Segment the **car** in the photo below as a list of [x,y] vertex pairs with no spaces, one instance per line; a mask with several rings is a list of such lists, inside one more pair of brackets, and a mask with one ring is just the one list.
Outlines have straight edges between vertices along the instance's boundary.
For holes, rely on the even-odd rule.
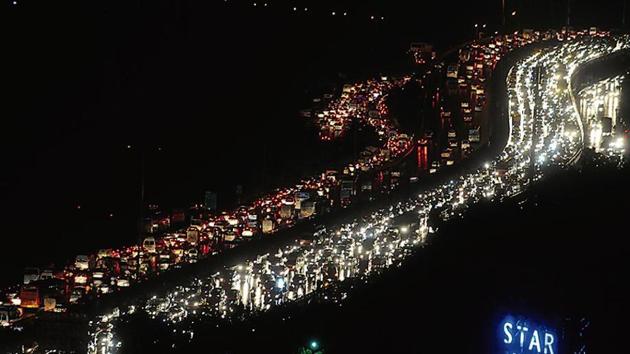
[[88,256],[86,255],[80,255],[76,256],[74,265],[76,269],[81,270],[86,270],[90,268],[90,261]]
[[112,287],[109,284],[103,283],[97,287],[97,292],[100,294],[107,294],[113,292],[113,291]]
[[160,270],[167,270],[170,265],[173,261],[173,257],[172,257],[170,252],[166,251],[162,251],[159,256],[158,261],[158,266]]
[[186,253],[187,259],[189,263],[196,263],[198,259],[199,253],[197,249],[195,248],[191,248],[186,251]]
[[28,285],[29,283],[34,282],[40,279],[40,269],[38,268],[33,267],[29,267],[24,269],[23,283],[24,285]]
[[236,241],[237,237],[237,236],[236,232],[230,230],[224,233],[224,241],[228,243],[232,243]]
[[178,259],[182,256],[183,256],[184,252],[183,248],[180,246],[175,246],[172,248],[172,252],[174,256]]
[[172,264],[168,261],[163,261],[161,260],[158,265],[158,269],[161,271],[165,271],[169,269],[171,265]]
[[6,327],[10,326],[15,322],[20,319],[21,315],[20,309],[16,306],[0,306],[0,327]]
[[57,301],[53,310],[53,312],[59,313],[63,313],[67,312],[68,308],[67,309],[67,304],[64,302]]
[[144,239],[143,242],[142,246],[144,250],[150,253],[156,253],[157,251],[156,241],[154,237],[148,237]]
[[85,294],[85,288],[82,286],[75,286],[72,290],[69,298],[69,302],[73,304],[76,304]]
[[92,283],[94,286],[98,286],[106,282],[104,280],[105,274],[105,272],[101,270],[97,270],[92,273]]
[[73,280],[75,284],[85,285],[88,281],[88,274],[84,272],[79,272],[75,274]]
[[124,278],[117,278],[116,281],[116,286],[118,287],[125,288],[130,286],[130,283],[128,279]]
[[100,249],[97,254],[97,258],[99,259],[109,257],[113,254],[111,253],[113,253],[111,249]]
[[52,269],[43,269],[40,275],[40,280],[54,279],[54,273]]

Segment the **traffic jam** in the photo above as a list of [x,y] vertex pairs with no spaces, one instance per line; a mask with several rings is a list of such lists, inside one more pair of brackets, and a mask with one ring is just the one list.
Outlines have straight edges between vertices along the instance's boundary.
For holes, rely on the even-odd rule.
[[[31,317],[39,311],[64,313],[71,306],[132,286],[136,283],[156,276],[171,269],[185,266],[254,238],[270,235],[280,230],[287,229],[299,222],[327,212],[333,208],[349,206],[357,192],[358,174],[368,173],[413,151],[413,139],[399,131],[389,122],[387,108],[384,99],[388,91],[407,82],[410,78],[390,79],[384,77],[377,80],[369,80],[366,84],[346,85],[340,98],[329,102],[328,107],[316,116],[325,118],[316,120],[323,132],[332,124],[332,120],[342,117],[342,131],[346,130],[351,120],[357,120],[360,124],[373,128],[382,139],[383,147],[367,147],[360,155],[360,159],[339,170],[328,170],[315,177],[303,180],[296,186],[276,189],[273,193],[234,210],[216,215],[200,212],[193,216],[189,226],[176,232],[147,236],[140,244],[116,249],[103,249],[94,254],[76,256],[75,261],[60,269],[29,267],[24,272],[23,283],[1,291],[3,305],[11,310],[11,318],[1,322],[3,326],[8,326],[24,317]],[[160,220],[149,226],[155,230],[171,223]]]
[[[575,69],[588,62],[630,47],[630,36],[590,35],[587,31],[542,50],[535,51],[512,67],[507,77],[508,89],[510,130],[506,147],[497,158],[484,164],[472,173],[465,174],[390,206],[362,215],[347,223],[327,227],[314,233],[312,237],[295,241],[273,253],[265,253],[230,266],[209,277],[192,279],[188,284],[103,315],[92,321],[90,353],[114,353],[125,343],[116,334],[116,326],[128,325],[121,320],[140,313],[172,329],[172,342],[193,340],[195,324],[202,320],[222,321],[247,318],[289,303],[314,298],[340,303],[346,298],[348,288],[358,283],[369,281],[371,275],[401,264],[416,248],[423,246],[436,230],[435,220],[447,220],[464,216],[466,210],[482,200],[501,200],[519,195],[530,183],[541,179],[547,167],[572,165],[580,155],[585,138],[581,120],[569,89],[564,82],[569,80]],[[534,116],[534,105],[540,108]],[[535,38],[544,38],[537,33]]]
[[383,76],[378,79],[371,79],[364,82],[343,85],[340,97],[328,103],[327,107],[316,115],[315,122],[320,129],[319,136],[322,141],[331,141],[343,137],[351,127],[353,121],[373,129],[383,143],[381,148],[367,147],[361,154],[361,158],[354,163],[345,167],[344,171],[353,171],[358,170],[366,172],[382,166],[388,162],[399,158],[412,151],[413,146],[413,139],[404,133],[400,132],[389,117],[387,102],[388,92],[403,87],[412,79],[409,75],[401,78],[391,78]]
[[[431,94],[431,108],[436,109],[439,119],[439,127],[438,131],[426,130],[417,142],[417,163],[420,170],[433,175],[445,166],[451,166],[468,157],[482,144],[482,123],[485,119],[483,113],[486,103],[486,90],[487,82],[501,58],[513,49],[521,47],[536,40],[538,35],[529,30],[525,32],[487,38],[464,45],[452,54],[447,55],[444,59],[426,70],[420,81],[423,88],[425,83],[439,82]],[[424,43],[412,43],[410,50],[416,64],[428,65],[436,56],[431,45]]]
[[[340,96],[327,103],[326,108],[316,114],[315,123],[319,126],[322,142],[342,137],[350,127],[353,120],[373,129],[383,142],[382,148],[367,147],[356,162],[345,166],[341,171],[329,170],[316,177],[304,180],[292,187],[277,189],[275,193],[256,200],[248,206],[242,206],[231,212],[213,216],[205,214],[194,217],[190,226],[176,232],[144,238],[141,244],[117,249],[103,249],[92,255],[78,255],[73,262],[62,269],[40,268],[25,268],[23,283],[4,290],[5,305],[14,307],[11,320],[2,322],[6,325],[41,310],[53,312],[66,312],[69,306],[111,293],[174,268],[178,268],[235,246],[244,241],[291,227],[297,222],[327,212],[336,202],[343,207],[348,206],[357,192],[356,175],[372,171],[412,151],[414,144],[412,137],[398,131],[388,118],[387,93],[408,83],[412,77],[392,78],[382,77],[344,86]],[[467,70],[455,75],[458,79],[459,90],[470,96],[475,108],[483,103],[484,64],[493,67],[502,53],[527,42],[523,37],[514,35],[482,47],[474,44],[460,53],[460,66],[470,68],[472,63],[475,70]],[[449,160],[442,163],[450,166],[453,162],[449,148]],[[456,142],[454,133],[449,130],[449,139]],[[449,71],[446,79],[452,78],[453,73]]]

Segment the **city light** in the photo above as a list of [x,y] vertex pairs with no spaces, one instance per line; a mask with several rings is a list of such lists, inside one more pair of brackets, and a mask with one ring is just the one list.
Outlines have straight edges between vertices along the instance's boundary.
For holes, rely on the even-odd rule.
[[[322,301],[341,306],[354,284],[367,282],[379,274],[399,267],[420,248],[429,246],[440,223],[464,217],[473,206],[515,198],[546,176],[551,167],[569,167],[577,164],[585,147],[591,148],[604,158],[620,159],[625,150],[625,137],[614,129],[616,117],[611,115],[618,105],[618,77],[597,82],[578,93],[579,105],[569,82],[577,70],[590,62],[630,47],[630,37],[580,33],[565,37],[561,41],[530,52],[512,65],[506,77],[508,134],[507,141],[498,155],[474,162],[473,168],[457,170],[432,184],[414,189],[403,197],[386,199],[393,187],[381,193],[384,201],[367,208],[357,208],[342,221],[317,225],[316,230],[285,239],[278,238],[273,250],[254,250],[234,264],[220,264],[215,272],[184,279],[149,295],[126,300],[125,305],[91,318],[89,353],[100,354],[116,353],[124,344],[117,326],[126,326],[132,314],[141,315],[172,330],[172,337],[193,340],[195,324],[206,321],[219,325],[251,319],[292,303]],[[357,177],[382,174],[379,179],[400,177],[400,171],[388,171],[394,162],[407,157],[419,146],[432,146],[430,140],[405,134],[390,114],[387,99],[416,79],[413,75],[379,76],[345,84],[336,95],[330,94],[305,115],[316,128],[322,142],[344,138],[356,126],[375,132],[375,144],[359,152],[361,158],[346,163],[338,169],[323,170],[287,187],[278,188],[239,207],[194,219],[183,229],[145,237],[138,244],[76,256],[64,269],[61,276],[71,304],[79,304],[89,299],[130,287],[175,268],[186,267],[255,238],[260,240],[308,221],[336,203],[348,208],[357,192]],[[528,31],[496,36],[466,44],[460,58],[462,68],[444,68],[444,72],[458,90],[465,88],[481,99],[458,103],[457,109],[470,116],[481,111],[485,102],[486,76],[509,52],[536,42],[559,38],[559,34]],[[444,135],[449,137],[449,149],[437,152],[439,159],[425,162],[429,175],[464,158],[451,156],[465,144],[480,143],[483,130],[471,119],[464,140],[455,129],[445,129]],[[519,350],[555,352],[558,338],[553,331],[531,325],[528,337],[520,340]],[[10,302],[28,309],[42,307],[37,292],[25,287]],[[501,341],[514,347],[521,322],[510,320],[501,324]],[[109,211],[99,214],[111,223],[120,218],[123,213]],[[163,220],[151,220],[149,227],[159,229]],[[314,351],[321,345],[313,339],[308,345]],[[88,212],[92,205],[88,202],[80,213]],[[336,16],[342,13],[328,10],[324,14]],[[27,274],[24,286],[32,281]],[[425,177],[417,174],[414,182]],[[76,201],[73,208],[82,209]]]

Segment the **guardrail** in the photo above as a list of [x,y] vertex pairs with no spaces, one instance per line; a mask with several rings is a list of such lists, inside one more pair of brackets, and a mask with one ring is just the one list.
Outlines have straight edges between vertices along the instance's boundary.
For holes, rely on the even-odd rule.
[[580,114],[573,90],[573,76],[578,73],[573,73],[568,81],[568,90],[569,94],[573,107],[574,111],[578,118],[577,119],[579,130],[580,128],[581,146],[577,150],[573,156],[568,160],[568,165],[574,165],[578,163],[581,157],[583,150],[585,146],[585,132],[583,118]]
[[586,117],[581,116],[578,104],[577,93],[585,87],[595,82],[614,75],[615,74],[610,73],[603,75],[597,79],[581,80],[579,76],[584,75],[585,70],[595,65],[601,65],[608,62],[617,60],[623,65],[630,66],[630,50],[624,49],[603,57],[599,57],[585,63],[578,68],[575,69],[568,81],[568,89],[570,98],[576,114],[578,117],[577,121],[582,141],[582,145],[568,161],[567,165],[574,165],[578,163],[582,155],[586,142],[586,133],[585,131]]

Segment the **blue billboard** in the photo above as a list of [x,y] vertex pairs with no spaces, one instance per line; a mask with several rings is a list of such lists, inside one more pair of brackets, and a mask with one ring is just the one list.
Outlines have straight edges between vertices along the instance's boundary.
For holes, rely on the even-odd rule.
[[550,328],[532,321],[524,317],[520,317],[506,316],[500,323],[497,330],[499,352],[503,354],[558,354],[558,337],[556,331]]

